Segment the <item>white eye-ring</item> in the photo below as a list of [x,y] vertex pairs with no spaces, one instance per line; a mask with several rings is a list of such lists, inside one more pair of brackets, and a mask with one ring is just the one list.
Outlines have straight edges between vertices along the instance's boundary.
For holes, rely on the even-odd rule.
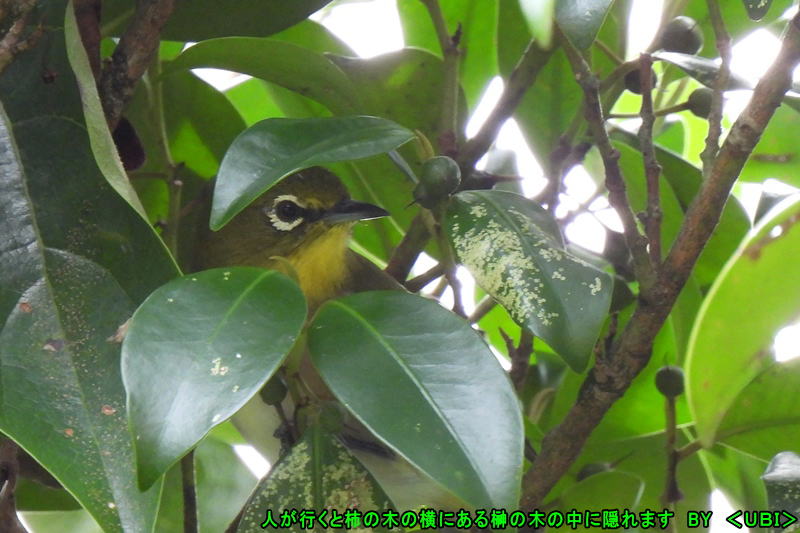
[[272,208],[266,212],[273,226],[277,229],[283,231],[291,231],[303,222],[306,211],[304,204],[293,195],[281,195],[275,198]]

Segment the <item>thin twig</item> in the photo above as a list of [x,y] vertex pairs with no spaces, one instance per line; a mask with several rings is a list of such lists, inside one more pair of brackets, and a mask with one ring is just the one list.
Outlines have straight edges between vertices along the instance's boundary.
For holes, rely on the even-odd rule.
[[488,296],[484,296],[476,306],[472,314],[468,317],[468,321],[473,324],[477,323],[491,311],[497,304],[495,300],[490,296],[486,295]]
[[599,83],[582,56],[565,38],[562,43],[575,74],[576,78],[584,93],[585,118],[603,160],[606,176],[605,184],[609,192],[609,202],[621,219],[627,244],[634,260],[634,269],[643,293],[646,293],[655,281],[655,272],[647,251],[647,241],[639,232],[635,218],[627,197],[625,185],[619,165],[620,154],[613,146],[605,128],[599,94]]
[[702,250],[713,232],[735,181],[791,83],[791,74],[800,61],[800,13],[790,21],[777,59],[759,82],[750,101],[731,129],[706,179],[687,212],[679,234],[664,262],[654,290],[656,298],[639,300],[632,317],[615,343],[611,355],[596,362],[582,385],[578,397],[563,421],[545,435],[538,457],[523,478],[523,496],[519,505],[523,508],[536,508],[577,458],[589,436],[610,408],[629,388],[633,380],[649,362],[654,338],[661,329]]
[[515,346],[512,339],[500,327],[500,333],[506,344],[511,365],[509,376],[517,392],[521,392],[525,384],[530,366],[530,358],[533,351],[534,336],[528,329],[523,327],[521,330],[519,343]]
[[653,126],[655,121],[652,98],[652,57],[646,53],[640,55],[640,77],[642,89],[642,101],[640,114],[642,122],[639,132],[639,139],[646,179],[647,197],[647,206],[643,218],[645,230],[648,241],[651,261],[656,270],[661,262],[661,228],[662,214],[660,204],[660,196],[659,183],[661,171],[661,167],[657,160],[653,143]]
[[400,283],[405,283],[411,270],[419,255],[426,245],[430,238],[430,234],[420,212],[412,221],[402,240],[395,249],[391,256],[384,271]]
[[414,293],[418,292],[431,282],[443,275],[444,271],[444,266],[440,263],[437,264],[424,273],[409,280],[405,284],[405,288],[410,292]]
[[123,109],[133,95],[135,85],[148,68],[160,43],[160,32],[174,8],[175,0],[152,0],[144,2],[136,2],[137,9],[107,64],[103,68],[98,85],[101,99],[109,128],[113,131],[122,114]]
[[678,487],[677,474],[678,454],[675,447],[677,433],[676,422],[675,398],[670,396],[665,398],[665,426],[666,442],[665,446],[667,461],[665,489],[662,495],[662,504],[669,505],[682,499],[683,495]]
[[450,156],[455,156],[457,152],[456,139],[458,108],[459,84],[459,62],[460,56],[459,45],[461,29],[460,24],[453,36],[449,34],[444,16],[438,0],[421,0],[428,12],[435,29],[443,55],[443,85],[444,91],[441,103],[441,111],[438,141],[441,153]]
[[731,46],[731,39],[725,27],[724,21],[717,0],[706,0],[715,35],[716,43],[721,59],[721,64],[715,80],[712,96],[710,112],[708,118],[708,133],[704,150],[700,153],[700,157],[703,164],[703,172],[706,177],[711,170],[719,149],[719,142],[722,132],[721,126],[723,101],[723,92],[728,83],[730,76]]
[[536,41],[531,41],[510,75],[496,106],[489,115],[477,134],[468,141],[459,153],[458,162],[462,170],[462,174],[467,174],[471,171],[475,164],[486,152],[495,140],[500,129],[507,119],[513,114],[528,88],[532,86],[541,70],[549,60],[555,49],[541,49]]
[[43,33],[43,28],[41,24],[36,25],[32,30],[28,28],[29,17],[32,10],[36,6],[37,2],[33,0],[22,0],[13,4],[8,11],[15,18],[0,41],[0,74],[11,63],[18,54],[32,47],[36,44]]

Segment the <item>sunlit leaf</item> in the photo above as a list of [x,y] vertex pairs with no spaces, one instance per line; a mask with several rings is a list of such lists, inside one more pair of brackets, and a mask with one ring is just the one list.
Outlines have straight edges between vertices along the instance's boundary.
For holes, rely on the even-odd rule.
[[[695,326],[687,362],[688,396],[699,436],[705,446],[711,446],[721,435],[721,425],[736,401],[753,379],[773,365],[772,346],[774,337],[780,327],[795,319],[800,309],[800,269],[787,268],[786,257],[796,257],[800,248],[800,227],[797,223],[800,211],[800,201],[794,200],[759,227],[758,231],[746,240],[722,272],[706,298]],[[730,327],[736,323],[743,327]]]

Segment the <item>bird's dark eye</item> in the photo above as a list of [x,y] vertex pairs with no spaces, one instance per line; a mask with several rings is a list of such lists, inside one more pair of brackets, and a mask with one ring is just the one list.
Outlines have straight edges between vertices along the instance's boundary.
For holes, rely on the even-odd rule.
[[301,217],[303,213],[303,209],[295,203],[290,200],[281,200],[275,207],[275,213],[280,220],[284,222],[292,222]]

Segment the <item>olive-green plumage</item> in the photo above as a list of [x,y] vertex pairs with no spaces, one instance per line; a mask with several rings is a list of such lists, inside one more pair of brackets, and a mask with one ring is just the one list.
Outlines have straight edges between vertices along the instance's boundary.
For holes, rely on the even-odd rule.
[[352,201],[347,191],[337,176],[322,167],[312,167],[289,176],[256,200],[217,232],[204,231],[198,251],[197,267],[201,269],[229,266],[250,266],[277,267],[275,257],[285,258],[293,268],[310,307],[315,308],[329,298],[357,291],[400,288],[398,284],[369,261],[347,247],[352,227],[355,221],[387,215],[385,211],[373,205]]

